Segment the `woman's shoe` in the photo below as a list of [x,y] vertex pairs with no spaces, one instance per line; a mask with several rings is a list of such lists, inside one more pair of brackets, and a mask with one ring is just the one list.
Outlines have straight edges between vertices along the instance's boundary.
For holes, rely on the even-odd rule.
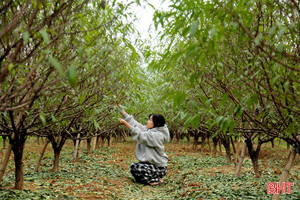
[[164,184],[164,183],[161,178],[160,180],[159,178],[158,182],[154,182],[149,184],[152,186],[156,186]]

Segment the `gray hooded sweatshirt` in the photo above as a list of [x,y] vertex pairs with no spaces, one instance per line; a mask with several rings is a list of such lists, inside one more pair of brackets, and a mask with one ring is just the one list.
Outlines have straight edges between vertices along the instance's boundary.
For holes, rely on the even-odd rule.
[[124,116],[125,120],[131,125],[130,130],[133,136],[133,140],[137,142],[136,149],[136,158],[141,162],[147,162],[155,165],[161,167],[167,166],[168,158],[167,154],[164,151],[164,144],[170,142],[170,136],[169,131],[166,124],[162,127],[155,127],[151,129],[147,129],[145,126],[134,120],[134,119],[131,115],[125,114]]

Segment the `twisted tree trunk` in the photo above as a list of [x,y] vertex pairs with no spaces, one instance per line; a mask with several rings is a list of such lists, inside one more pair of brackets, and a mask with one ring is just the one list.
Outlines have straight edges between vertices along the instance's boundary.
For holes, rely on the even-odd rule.
[[87,139],[87,153],[90,154],[91,152],[91,140],[93,139]]
[[236,153],[236,150],[234,142],[232,138],[232,136],[229,136],[231,144],[232,144],[233,152]]
[[61,136],[59,141],[56,141],[54,135],[49,135],[48,138],[50,141],[52,145],[52,148],[54,152],[54,156],[53,165],[52,171],[54,172],[58,172],[59,168],[59,160],[61,151],[67,139],[66,133],[63,130],[60,134]]
[[201,144],[201,152],[204,152],[205,145],[206,139],[206,134],[202,132],[201,141],[202,139]]
[[41,161],[43,157],[47,147],[50,142],[50,141],[51,140],[47,139],[44,145],[40,155],[39,159],[35,168],[35,171],[38,171],[41,164]]
[[[279,183],[281,186],[283,182],[286,182],[288,176],[292,166],[293,162],[294,161],[296,156],[296,152],[294,148],[292,148],[289,154],[288,159],[288,160],[280,177]],[[279,191],[279,194],[273,194],[273,196],[272,200],[278,200],[280,196],[281,193]]]
[[14,153],[15,169],[15,189],[19,190],[23,190],[24,188],[24,181],[23,162],[22,163],[23,156],[23,152],[25,144],[26,139],[23,134],[19,136],[19,137],[14,143],[12,149]]
[[211,152],[210,138],[209,134],[207,137],[208,146],[209,148],[209,152]]
[[240,157],[238,166],[237,167],[236,174],[234,175],[238,177],[240,174],[243,162],[244,159],[247,146],[247,144],[244,140],[243,146]]
[[6,146],[6,142],[7,136],[2,136],[3,142],[3,147],[5,150]]
[[73,157],[73,162],[79,161],[78,160],[78,152],[80,140],[79,141],[80,137],[80,132],[79,134],[78,132],[77,137],[75,144],[75,149]]
[[4,178],[5,171],[8,164],[12,149],[13,145],[11,144],[9,144],[4,157],[0,170],[0,181],[1,183],[3,176]]
[[240,141],[237,141],[237,144],[234,158],[234,162],[236,163],[240,162],[238,161],[240,146]]
[[248,151],[250,157],[252,162],[256,178],[260,178],[261,174],[260,175],[258,160],[261,147],[261,143],[259,142],[258,141],[258,145],[255,151],[253,145],[253,144],[251,139],[248,138],[244,141],[247,143]]
[[221,141],[220,140],[218,141],[219,145],[220,155],[223,156],[222,151]]
[[54,156],[53,165],[52,172],[58,172],[59,168],[59,161],[61,150],[61,148],[55,148],[54,151]]
[[81,154],[83,154],[83,140],[80,140],[79,143],[79,151],[78,155]]
[[216,137],[214,137],[213,139],[212,137],[213,143],[213,151],[212,156],[215,157],[216,157],[217,149],[218,141]]
[[231,157],[230,146],[230,140],[229,136],[225,135],[224,134],[222,138],[221,136],[221,141],[225,149],[227,161],[228,163],[232,163]]

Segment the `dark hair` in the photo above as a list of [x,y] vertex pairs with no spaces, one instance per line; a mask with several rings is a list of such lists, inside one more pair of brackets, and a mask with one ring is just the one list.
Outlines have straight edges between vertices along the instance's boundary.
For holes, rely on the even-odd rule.
[[152,120],[153,118],[154,127],[163,127],[165,124],[165,119],[162,115],[158,114],[150,114],[149,116],[149,120],[151,116],[153,116]]

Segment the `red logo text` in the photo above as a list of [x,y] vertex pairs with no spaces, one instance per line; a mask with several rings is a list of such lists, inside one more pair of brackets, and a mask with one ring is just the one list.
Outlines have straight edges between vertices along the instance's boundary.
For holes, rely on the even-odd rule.
[[294,184],[294,182],[283,182],[281,185],[279,182],[273,183],[274,182],[269,182],[267,185],[267,194],[279,194],[281,190],[282,192],[282,194],[291,194],[291,186],[295,185]]

